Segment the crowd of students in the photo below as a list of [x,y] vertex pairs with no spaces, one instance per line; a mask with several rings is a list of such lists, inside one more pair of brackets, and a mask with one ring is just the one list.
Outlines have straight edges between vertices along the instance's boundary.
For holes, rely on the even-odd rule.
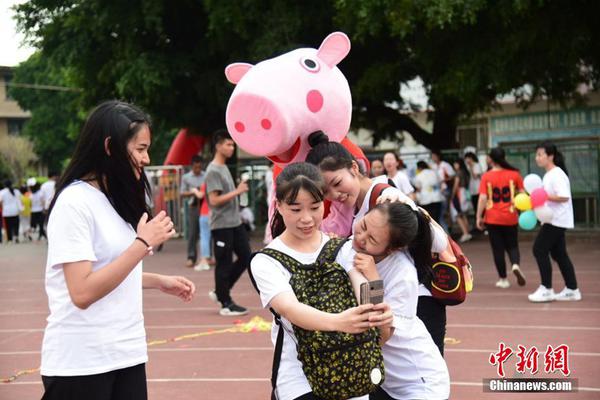
[[[207,199],[215,259],[215,290],[208,295],[220,305],[220,315],[243,315],[248,311],[232,301],[230,290],[249,266],[263,305],[277,314],[271,336],[280,358],[274,367],[273,389],[277,399],[318,399],[331,388],[303,360],[316,348],[307,340],[315,330],[328,342],[327,332],[353,336],[375,331],[377,336],[367,335],[382,355],[382,368],[372,368],[367,378],[372,382],[354,392],[362,399],[447,399],[450,395],[449,372],[443,357],[446,325],[446,307],[431,296],[432,253],[443,253],[448,247],[448,235],[439,222],[445,191],[455,197],[468,188],[469,161],[455,164],[454,177],[443,181],[427,162],[418,162],[413,194],[399,174],[399,160],[390,154],[381,164],[390,174],[370,178],[345,148],[318,131],[308,139],[312,148],[305,162],[288,165],[275,180],[276,214],[271,227],[273,240],[252,259],[250,255],[248,235],[239,214],[238,196],[248,190],[245,180],[236,185],[225,163],[236,147],[225,130],[214,134],[214,156],[202,180],[185,188],[190,198]],[[123,102],[111,101],[100,104],[87,118],[71,161],[56,185],[56,193],[48,207],[48,254],[46,268],[46,289],[50,310],[42,347],[41,375],[45,390],[44,399],[147,399],[145,364],[148,359],[142,309],[142,289],[156,289],[191,302],[196,286],[186,277],[143,273],[143,259],[176,234],[172,220],[162,211],[152,218],[147,202],[149,187],[143,168],[151,162],[147,153],[152,141],[151,120],[141,109]],[[581,300],[574,269],[566,250],[565,231],[574,225],[568,174],[556,146],[546,142],[537,148],[536,161],[546,172],[543,182],[555,218],[542,226],[533,248],[540,269],[542,285],[528,299],[532,301]],[[503,253],[507,252],[519,284],[526,284],[519,266],[518,232],[512,198],[523,186],[519,173],[506,160],[502,149],[493,149],[488,156],[491,169],[479,175],[476,226],[487,227],[501,288],[509,287]],[[338,312],[323,311],[299,300],[305,298],[294,290],[308,275],[299,269],[324,266],[343,275],[344,284],[324,289],[323,297],[343,286],[350,288],[351,297]],[[383,302],[361,304],[360,284],[382,280]],[[567,287],[557,295],[552,292],[550,255],[557,261]],[[11,211],[10,197],[18,191],[9,186],[1,192],[4,210]],[[450,202],[459,215],[464,204],[463,198]],[[333,258],[326,264],[319,264],[325,248]],[[344,381],[344,373],[336,378],[344,388],[356,384]],[[324,201],[331,201],[331,213],[324,218]],[[362,361],[346,373],[360,374]]]

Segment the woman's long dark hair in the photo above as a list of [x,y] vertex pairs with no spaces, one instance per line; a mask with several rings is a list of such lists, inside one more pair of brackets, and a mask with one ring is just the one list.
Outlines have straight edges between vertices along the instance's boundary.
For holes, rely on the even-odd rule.
[[460,171],[462,171],[464,179],[465,179],[464,186],[468,187],[470,180],[470,174],[463,159],[460,158],[454,161],[459,165],[459,167]]
[[507,162],[505,158],[505,153],[503,149],[499,147],[494,147],[496,148],[491,149],[488,155],[493,162],[498,165],[504,169],[516,171],[520,171],[519,170]]
[[4,181],[4,187],[8,189],[12,196],[13,195],[14,197],[14,189],[12,185],[12,181],[8,179]]
[[[316,166],[305,162],[289,164],[278,176],[276,180],[276,189],[275,193],[276,199],[280,202],[285,202],[289,204],[294,203],[301,188],[310,193],[315,201],[323,201],[325,184],[321,175]],[[271,234],[274,239],[286,230],[282,215],[276,210],[271,223]]]
[[[118,214],[135,229],[139,220],[144,212],[151,214],[146,202],[146,194],[150,193],[149,183],[142,170],[140,180],[136,178],[133,168],[132,160],[127,149],[128,142],[146,125],[150,130],[151,122],[150,117],[136,106],[120,101],[113,100],[104,102],[95,108],[88,117],[82,129],[73,155],[69,164],[56,185],[55,195],[50,207],[50,213],[61,192],[74,181],[80,179],[95,180]],[[109,137],[108,146],[109,156],[105,149],[105,141]]]
[[553,143],[549,141],[544,141],[536,146],[536,150],[539,149],[543,149],[548,156],[553,156],[553,163],[557,166],[561,168],[565,173],[568,177],[568,171],[566,167],[563,154],[559,150],[558,152],[557,146]]
[[391,203],[387,202],[376,206],[371,210],[378,210],[388,217],[388,223],[390,234],[390,241],[387,249],[393,251],[403,248],[407,248],[414,262],[419,282],[428,285],[433,275],[432,268],[432,259],[431,250],[432,244],[431,229],[428,217],[424,215],[421,211],[415,211],[409,205],[398,202]]

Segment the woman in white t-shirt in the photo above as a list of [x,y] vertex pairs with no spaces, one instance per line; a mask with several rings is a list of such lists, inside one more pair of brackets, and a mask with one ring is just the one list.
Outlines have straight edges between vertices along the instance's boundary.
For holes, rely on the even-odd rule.
[[409,197],[414,200],[415,198],[414,192],[415,192],[414,188],[411,184],[409,179],[405,172],[399,169],[403,164],[401,160],[395,152],[387,152],[383,158],[384,169],[385,169],[387,178],[393,181],[396,188]]
[[2,214],[7,232],[7,238],[8,242],[14,241],[12,242],[19,243],[19,231],[20,219],[19,214],[24,208],[21,198],[22,194],[18,189],[13,188],[12,183],[9,179],[4,182],[5,189],[0,190],[0,205],[2,208]]
[[417,203],[423,208],[439,223],[439,218],[440,212],[444,198],[441,192],[441,181],[436,171],[433,171],[425,161],[422,160],[417,162],[417,173],[414,179],[414,183],[417,189]]
[[[351,215],[334,215],[330,214],[323,220],[322,229],[326,232],[334,233],[340,236],[348,236],[345,230],[346,226],[350,227],[350,231],[354,233],[356,226],[355,222],[364,216],[370,208],[370,199],[376,185],[388,183],[385,175],[370,179],[362,174],[356,161],[348,151],[343,146],[336,142],[330,142],[323,133],[310,135],[309,142],[313,148],[308,154],[306,160],[318,166],[327,186],[325,196],[329,201],[342,203],[343,207],[352,210]],[[430,291],[424,286],[430,282],[421,282],[419,289],[419,294],[417,314],[424,323],[443,356],[444,341],[446,326],[446,309],[444,305],[432,297]],[[447,261],[456,261],[448,252],[448,242],[446,233],[437,223],[431,221],[431,232],[433,232],[433,244],[430,252],[439,253],[441,258]],[[413,210],[417,210],[417,205],[397,188],[389,187],[382,191],[378,201],[387,200],[398,201],[408,204]]]
[[44,195],[40,188],[40,184],[36,182],[30,187],[31,193],[31,229],[33,233],[37,227],[38,230],[38,241],[43,238],[47,238],[44,227]]
[[[576,301],[581,300],[582,296],[577,284],[574,268],[566,249],[565,230],[574,228],[574,218],[570,183],[563,156],[552,142],[546,141],[537,146],[535,159],[537,165],[546,171],[543,180],[543,187],[548,196],[546,204],[552,211],[553,216],[550,223],[543,223],[533,246],[533,251],[541,274],[541,284],[536,291],[528,296],[529,300],[533,302],[564,301]],[[552,268],[550,256],[556,261],[565,282],[565,287],[560,293],[555,294],[552,287]]]
[[133,105],[117,101],[108,101],[99,105],[87,118],[69,165],[56,186],[56,193],[50,205],[48,227],[48,255],[46,267],[46,289],[50,311],[42,345],[41,374],[45,390],[44,399],[147,399],[145,364],[148,358],[142,306],[142,288],[155,288],[190,302],[195,289],[193,283],[183,277],[144,273],[142,269],[142,259],[152,253],[152,249],[175,235],[171,219],[163,212],[151,219],[145,200],[149,185],[142,168],[149,164],[148,150],[151,140],[149,117]]
[[[382,326],[391,324],[391,314],[387,304],[357,306],[338,314],[325,313],[298,301],[289,282],[292,275],[280,262],[264,254],[259,253],[251,260],[251,273],[255,280],[264,307],[271,307],[280,315],[284,332],[281,356],[275,384],[276,398],[280,400],[316,400],[299,360],[292,324],[308,330],[333,331],[352,333],[360,333],[373,326]],[[284,253],[304,264],[314,263],[322,248],[331,239],[319,229],[323,216],[323,181],[317,168],[307,163],[295,163],[288,166],[281,172],[276,181],[276,192],[277,208],[272,224],[273,240],[267,247]],[[348,268],[348,274],[357,293],[360,283],[365,281],[361,274],[352,268]],[[279,327],[274,322],[271,334],[272,341],[275,346]]]
[[[356,268],[370,281],[382,279],[384,283],[384,301],[391,306],[394,316],[390,338],[382,345],[385,367],[385,379],[379,391],[371,395],[371,400],[408,400],[417,399],[440,400],[449,398],[450,387],[447,366],[421,319],[417,315],[417,305],[420,291],[419,282],[425,280],[424,276],[431,276],[431,249],[434,245],[431,239],[436,235],[431,230],[427,217],[420,211],[416,211],[408,205],[396,202],[376,205],[355,223],[355,229],[352,241],[346,244],[340,252],[340,260],[342,265]],[[368,260],[357,264],[356,257],[360,256],[364,259],[368,254]]]

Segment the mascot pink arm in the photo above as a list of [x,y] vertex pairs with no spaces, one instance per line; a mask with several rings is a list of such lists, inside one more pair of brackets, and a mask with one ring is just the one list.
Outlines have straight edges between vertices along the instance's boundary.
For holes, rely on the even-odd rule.
[[[234,63],[227,66],[225,72],[227,79],[236,86],[228,102],[226,113],[226,125],[233,139],[241,149],[253,155],[266,157],[275,164],[274,179],[279,171],[291,163],[304,161],[309,150],[308,136],[315,131],[323,131],[331,141],[341,142],[368,170],[368,161],[360,148],[345,138],[350,126],[352,107],[351,93],[347,80],[337,66],[350,52],[350,40],[343,32],[333,32],[325,38],[318,49],[310,48],[297,49],[274,58],[262,61],[255,65],[244,63]],[[323,230],[345,235],[350,231],[351,221],[333,221],[333,227],[323,226]],[[335,203],[330,207],[333,214],[339,211],[345,216],[350,210],[334,210],[338,207]],[[269,215],[274,211],[272,198]]]

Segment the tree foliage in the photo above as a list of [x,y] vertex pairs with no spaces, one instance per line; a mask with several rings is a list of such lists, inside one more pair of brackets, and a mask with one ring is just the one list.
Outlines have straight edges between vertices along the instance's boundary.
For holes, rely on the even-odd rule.
[[[525,103],[542,95],[561,101],[573,98],[580,83],[597,85],[600,68],[600,38],[595,19],[600,13],[600,3],[594,0],[563,2],[544,0],[343,0],[290,2],[283,0],[194,1],[136,0],[125,2],[118,0],[32,0],[17,6],[19,25],[52,63],[68,68],[70,83],[82,89],[81,105],[88,108],[103,99],[118,98],[135,102],[145,108],[165,128],[188,127],[202,135],[224,126],[224,111],[232,86],[224,79],[223,68],[233,61],[255,62],[302,45],[317,46],[329,32],[340,29],[348,33],[354,43],[350,55],[340,66],[351,84],[355,108],[353,126],[372,128],[379,137],[395,137],[398,131],[407,130],[420,142],[430,147],[447,147],[453,145],[454,131],[459,119],[493,106],[498,95],[531,88],[527,96],[518,96]],[[432,108],[433,132],[426,132],[407,115],[396,109],[411,107],[400,96],[400,84],[418,76],[423,79]]]
[[26,176],[26,172],[31,163],[37,160],[37,157],[34,151],[33,144],[28,138],[24,137],[9,135],[4,135],[0,137],[0,155],[3,161],[5,167],[9,170],[12,180],[18,185]]

